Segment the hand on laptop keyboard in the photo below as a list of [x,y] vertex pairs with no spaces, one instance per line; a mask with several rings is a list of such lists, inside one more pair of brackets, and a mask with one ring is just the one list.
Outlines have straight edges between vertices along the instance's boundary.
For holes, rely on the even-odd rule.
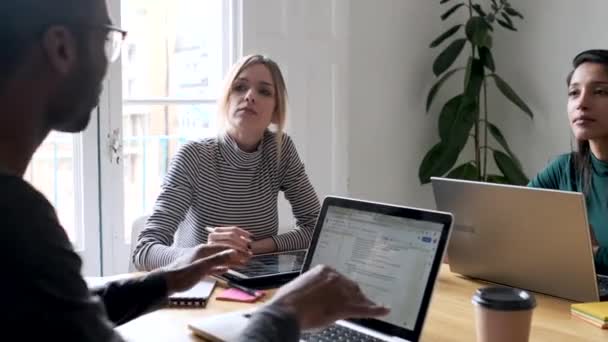
[[302,330],[324,327],[340,319],[349,318],[368,318],[386,315],[389,311],[386,307],[375,304],[364,295],[357,284],[331,268],[326,266],[319,265],[280,288],[269,304],[278,306],[287,311],[294,313]]
[[342,326],[338,325],[332,325],[319,332],[315,333],[306,333],[302,334],[301,339],[307,342],[332,342],[337,341],[360,342],[382,342],[382,340]]

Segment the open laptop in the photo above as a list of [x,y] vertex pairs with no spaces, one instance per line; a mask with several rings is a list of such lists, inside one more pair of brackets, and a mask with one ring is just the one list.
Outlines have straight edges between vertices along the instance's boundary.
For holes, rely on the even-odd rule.
[[[391,314],[379,319],[341,320],[326,329],[312,333],[304,333],[301,340],[328,341],[415,341],[419,340],[453,221],[452,214],[406,207],[337,197],[327,197],[324,201],[303,266],[303,272],[319,264],[329,265],[357,282],[365,294],[376,302],[387,304],[391,307]],[[246,311],[199,319],[188,326],[194,333],[215,341],[234,339],[247,323],[250,311]]]
[[437,209],[454,213],[455,221],[454,228],[447,251],[451,271],[474,278],[559,297],[578,302],[607,300],[608,290],[604,284],[608,279],[596,275],[584,196],[580,193],[441,178],[431,178]]

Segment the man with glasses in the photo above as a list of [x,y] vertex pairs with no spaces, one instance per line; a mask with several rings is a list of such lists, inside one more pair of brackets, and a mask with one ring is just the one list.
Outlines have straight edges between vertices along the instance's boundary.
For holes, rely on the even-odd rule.
[[[161,306],[169,294],[191,288],[205,275],[224,271],[229,266],[244,264],[250,255],[220,246],[199,246],[192,252],[168,267],[140,278],[112,283],[91,293],[80,274],[81,260],[74,251],[51,205],[43,196],[22,179],[33,154],[51,130],[78,133],[87,127],[92,110],[98,103],[102,81],[109,63],[118,59],[126,32],[112,26],[104,0],[0,0],[0,233],[2,244],[0,255],[3,271],[0,292],[4,295],[0,311],[3,325],[19,336],[18,340],[103,341],[121,340],[112,327]],[[297,341],[301,329],[320,327],[345,317],[364,317],[385,314],[387,309],[375,305],[363,295],[357,285],[329,268],[317,267],[281,289],[272,301],[253,316],[251,323],[241,338],[252,341]]]

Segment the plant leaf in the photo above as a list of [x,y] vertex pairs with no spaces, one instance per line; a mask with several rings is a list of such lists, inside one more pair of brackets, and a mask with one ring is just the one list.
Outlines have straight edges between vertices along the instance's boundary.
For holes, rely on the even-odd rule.
[[522,168],[522,164],[521,163],[512,151],[508,145],[508,144],[504,136],[498,127],[497,127],[493,124],[488,122],[487,125],[488,125],[488,129],[491,134],[497,142],[498,142],[520,169]]
[[434,76],[438,76],[447,70],[455,61],[460,54],[463,49],[467,39],[462,38],[454,41],[438,56],[434,62],[433,67]]
[[443,129],[450,132],[449,136],[447,140],[443,140],[437,144],[427,153],[422,162],[419,169],[419,178],[422,184],[429,183],[432,176],[441,176],[448,172],[455,164],[459,155],[465,146],[468,140],[469,134],[477,118],[476,102],[463,96],[462,101],[456,115],[452,118],[448,128]]
[[464,6],[464,3],[460,3],[456,5],[455,5],[449,9],[443,14],[441,15],[441,19],[444,20],[445,20],[450,16],[457,10],[461,7]]
[[[448,147],[453,147],[459,151],[461,151],[467,143],[471,130],[478,118],[477,103],[474,99],[469,98],[463,95],[459,95],[447,102],[442,111],[438,120],[439,129],[442,141],[446,143]],[[453,108],[459,101],[459,105],[456,111]]]
[[493,44],[493,36],[488,33],[486,36],[486,40],[484,45],[483,46],[490,48],[492,48]]
[[444,83],[448,79],[455,73],[459,71],[465,69],[461,67],[457,68],[449,71],[442,76],[433,86],[430,90],[427,97],[426,107],[426,111],[428,112],[436,95],[440,88]]
[[440,113],[438,121],[438,127],[440,139],[443,141],[448,141],[452,130],[454,125],[459,123],[455,122],[458,118],[458,113],[460,109],[462,103],[463,95],[457,95],[451,99],[445,104]]
[[480,60],[481,60],[483,65],[493,72],[495,71],[495,65],[493,57],[490,50],[486,47],[482,47],[478,48]]
[[492,12],[485,17],[484,18],[484,19],[487,23],[489,27],[490,31],[494,31],[493,30],[491,23],[493,23],[496,18],[494,14]]
[[472,17],[467,21],[465,29],[466,35],[470,42],[477,46],[485,46],[491,49],[492,45],[492,38],[489,32],[489,24],[485,22],[484,18],[478,17]]
[[497,19],[498,24],[505,28],[510,30],[513,31],[517,31],[517,29],[512,25],[500,19]]
[[422,184],[426,184],[430,182],[430,178],[434,176],[442,176],[451,169],[456,162],[460,151],[447,146],[441,142],[434,145],[431,149],[425,156],[419,168],[419,179]]
[[477,99],[481,90],[481,89],[485,75],[484,65],[482,61],[476,58],[472,59],[469,77],[465,86],[465,95],[473,99]]
[[507,178],[501,175],[488,175],[486,178],[486,182],[504,184],[509,184],[509,182]]
[[474,59],[472,56],[468,58],[465,75],[464,80],[464,84],[465,90],[471,76],[473,59]]
[[504,20],[505,21],[511,25],[512,26],[513,26],[513,22],[510,16],[509,16],[504,12],[502,12],[501,15]]
[[513,8],[511,7],[505,7],[504,11],[505,10],[507,14],[513,17],[518,17],[523,20],[524,18],[524,16],[519,12]]
[[468,162],[470,163],[463,164],[457,167],[448,173],[447,177],[449,178],[462,179],[467,180],[478,181],[479,171],[477,167],[472,162]]
[[463,24],[459,24],[454,26],[439,36],[430,44],[430,48],[433,48],[438,46],[445,40],[450,37],[458,31],[462,25]]
[[511,184],[518,185],[527,185],[529,181],[527,177],[523,172],[510,157],[506,154],[500,151],[494,151],[493,153],[496,164],[505,177]]
[[472,7],[475,11],[480,17],[486,17],[487,14],[484,12],[481,6],[482,5],[477,4],[473,4]]
[[498,88],[502,93],[508,99],[518,107],[531,118],[533,118],[533,114],[531,110],[527,105],[515,92],[505,81],[496,74],[490,75],[493,77]]

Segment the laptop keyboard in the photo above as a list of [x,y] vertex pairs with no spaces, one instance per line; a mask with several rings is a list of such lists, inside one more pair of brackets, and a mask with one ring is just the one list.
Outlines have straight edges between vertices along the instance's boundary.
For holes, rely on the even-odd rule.
[[600,296],[602,297],[604,296],[608,296],[608,276],[599,276],[597,277],[598,283],[598,291]]
[[382,340],[339,325],[334,324],[323,330],[318,332],[312,333],[303,333],[300,339],[309,342],[331,342],[335,341],[362,342],[382,342]]

